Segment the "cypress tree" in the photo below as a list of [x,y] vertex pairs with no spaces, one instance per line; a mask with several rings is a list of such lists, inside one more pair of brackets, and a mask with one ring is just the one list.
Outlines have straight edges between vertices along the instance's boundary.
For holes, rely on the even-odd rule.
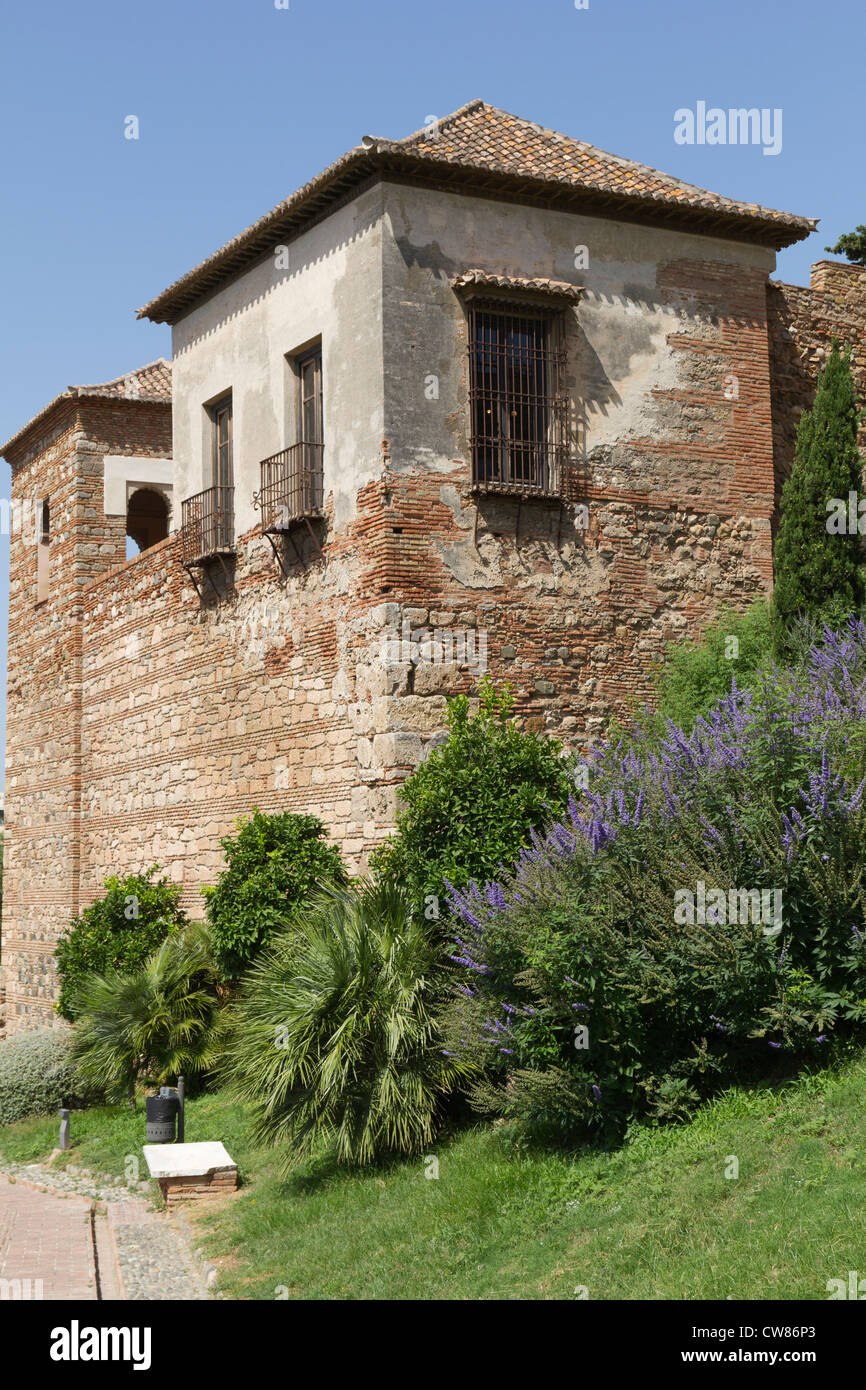
[[848,352],[841,354],[834,338],[831,354],[820,377],[812,411],[804,412],[800,422],[792,471],[782,490],[780,524],[774,548],[773,638],[777,655],[783,657],[789,653],[792,626],[798,618],[838,617],[859,609],[864,596],[859,527],[849,525],[849,493],[861,494],[862,464],[857,447],[858,410]]

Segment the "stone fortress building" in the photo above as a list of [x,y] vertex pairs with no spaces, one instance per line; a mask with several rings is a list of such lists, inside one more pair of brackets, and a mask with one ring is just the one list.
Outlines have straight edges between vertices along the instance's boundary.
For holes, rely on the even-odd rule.
[[[147,305],[139,316],[173,325],[172,362],[158,361],[111,382],[64,390],[2,448],[13,473],[2,963],[9,1031],[53,1021],[55,939],[111,875],[163,864],[195,916],[222,863],[219,841],[253,807],[316,813],[354,868],[392,828],[397,787],[443,731],[447,694],[475,690],[481,669],[512,684],[523,719],[579,748],[597,736],[610,712],[649,692],[650,667],[670,641],[701,631],[723,601],[742,608],[772,586],[771,532],[799,418],[833,335],[853,345],[861,390],[866,302],[863,267],[818,262],[808,290],[770,281],[777,251],[814,231],[814,221],[717,196],[475,101],[436,125],[397,142],[370,137]],[[141,552],[126,560],[127,535]]]

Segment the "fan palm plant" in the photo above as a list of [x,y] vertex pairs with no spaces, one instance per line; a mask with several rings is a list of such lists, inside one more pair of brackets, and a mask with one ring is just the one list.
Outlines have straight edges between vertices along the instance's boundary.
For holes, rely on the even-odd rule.
[[256,1137],[266,1143],[287,1145],[289,1165],[324,1140],[332,1142],[339,1162],[366,1163],[386,1152],[418,1152],[432,1137],[441,1100],[465,1071],[465,1064],[444,1054],[438,1021],[446,987],[442,950],[428,925],[411,914],[408,899],[395,885],[361,880],[350,888],[324,888],[250,971],[243,994],[235,1005],[224,1070],[235,1094],[254,1105]]
[[179,1073],[196,1074],[213,1068],[220,1052],[221,1019],[216,992],[216,973],[204,924],[195,923],[169,935],[140,969],[126,974],[115,971],[85,976],[77,993],[74,1053],[79,1071],[85,1079],[103,1082],[113,1093],[124,1092],[132,1098],[139,1080],[160,1085]]

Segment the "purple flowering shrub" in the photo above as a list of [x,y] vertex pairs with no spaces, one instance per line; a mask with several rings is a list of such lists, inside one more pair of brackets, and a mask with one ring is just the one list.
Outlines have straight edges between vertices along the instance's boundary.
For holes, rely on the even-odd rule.
[[590,763],[590,786],[570,802],[566,817],[532,840],[511,873],[489,884],[450,891],[460,981],[449,1021],[449,1047],[476,1068],[475,1104],[519,1120],[530,1130],[570,1139],[594,1132],[613,1137],[633,1118],[676,1119],[733,1077],[758,1076],[824,1052],[833,1035],[866,1024],[866,884],[863,880],[866,809],[866,626],[853,618],[841,633],[825,632],[798,669],[770,671],[749,693],[733,688],[687,735],[671,722],[660,735],[638,729],[598,751]]

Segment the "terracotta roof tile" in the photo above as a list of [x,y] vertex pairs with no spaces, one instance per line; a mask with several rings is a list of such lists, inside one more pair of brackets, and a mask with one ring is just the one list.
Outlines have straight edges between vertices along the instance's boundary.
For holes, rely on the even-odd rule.
[[172,373],[171,364],[168,360],[161,358],[131,372],[102,384],[70,386],[67,392],[80,396],[95,396],[105,398],[171,400],[172,390]]
[[532,278],[518,277],[496,274],[479,269],[470,269],[453,278],[451,283],[454,288],[463,289],[476,285],[488,288],[497,288],[509,291],[527,291],[542,295],[568,299],[575,302],[579,300],[583,292],[583,287],[567,282],[538,277]]
[[79,398],[117,399],[149,401],[170,403],[172,398],[172,376],[171,363],[162,357],[131,372],[105,383],[86,385],[72,385],[55,397],[0,448],[0,456],[5,456],[38,424],[48,417],[51,411],[64,401]]
[[723,197],[640,164],[606,152],[585,143],[490,106],[479,99],[439,123],[438,127],[426,128],[394,144],[417,152],[432,163],[479,163],[479,151],[483,152],[487,166],[499,172],[613,194],[648,197],[685,206],[758,217],[792,227],[807,224],[812,231],[812,220]]
[[204,295],[273,249],[283,236],[290,235],[326,211],[329,205],[375,175],[447,180],[449,186],[495,198],[498,192],[515,197],[556,200],[556,205],[579,205],[610,215],[650,221],[676,214],[681,224],[780,248],[807,237],[817,224],[815,220],[723,197],[518,117],[476,99],[437,124],[394,142],[370,136],[138,311],[139,317],[173,323]]

